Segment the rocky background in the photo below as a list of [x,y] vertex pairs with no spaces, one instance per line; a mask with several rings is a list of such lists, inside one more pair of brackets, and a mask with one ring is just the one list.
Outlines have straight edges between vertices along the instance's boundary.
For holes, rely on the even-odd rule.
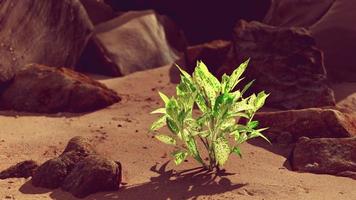
[[[346,176],[356,179],[356,95],[351,95],[345,104],[336,104],[333,88],[335,84],[346,82],[356,82],[356,61],[353,56],[356,46],[356,29],[353,25],[353,20],[356,16],[350,9],[353,5],[352,0],[332,0],[322,1],[296,0],[272,0],[268,1],[254,0],[228,0],[221,2],[197,0],[193,1],[141,0],[62,0],[58,1],[42,0],[2,0],[0,6],[0,109],[43,114],[64,112],[83,113],[94,111],[115,104],[123,98],[115,92],[92,77],[122,77],[136,72],[178,63],[189,72],[193,71],[197,60],[203,60],[214,74],[219,77],[225,73],[231,73],[238,64],[249,58],[251,62],[245,75],[247,80],[256,79],[251,92],[264,90],[271,94],[265,105],[274,111],[257,113],[256,119],[260,121],[261,126],[270,127],[266,134],[276,145],[291,148],[288,160],[294,170],[298,171]],[[33,172],[33,185],[53,188],[60,187],[80,197],[89,195],[88,189],[79,193],[71,183],[84,172],[77,172],[75,166],[69,167],[64,160],[65,173],[58,184],[52,181],[42,180],[45,167],[41,166]],[[89,154],[78,158],[82,162],[97,162],[109,166],[115,181],[121,178],[121,166],[113,161]],[[177,82],[177,70],[173,66],[170,70],[172,84]],[[55,162],[65,157],[68,153],[64,151]],[[144,84],[146,80],[137,80],[140,84]],[[118,185],[114,185],[108,189],[117,189]],[[69,160],[78,159],[69,155]],[[351,90],[356,94],[356,87]],[[47,182],[56,186],[48,186]]]

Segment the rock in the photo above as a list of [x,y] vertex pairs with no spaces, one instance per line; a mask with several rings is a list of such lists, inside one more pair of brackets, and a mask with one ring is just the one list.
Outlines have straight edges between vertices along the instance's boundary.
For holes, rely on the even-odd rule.
[[62,185],[62,189],[71,193],[78,198],[82,198],[87,196],[93,193],[105,191],[118,190],[120,185],[122,176],[121,171],[121,164],[118,162],[111,161],[97,155],[92,155],[87,157],[83,160],[77,163],[75,167],[69,175],[65,179]]
[[38,165],[35,161],[31,160],[25,160],[27,161],[23,161],[0,172],[0,179],[15,178],[27,178],[31,176],[38,167]]
[[93,28],[92,24],[79,0],[44,1],[40,0],[25,1],[21,0],[2,0],[0,3],[0,19],[1,23],[0,38],[0,83],[10,80],[20,68],[29,63],[38,63],[56,67],[73,67],[77,62],[91,34]]
[[80,136],[76,136],[69,140],[69,141],[64,151],[63,150],[63,154],[66,153],[74,151],[79,153],[85,157],[92,154],[96,154],[96,152],[92,145],[90,144],[89,140]]
[[265,135],[274,142],[287,143],[292,143],[297,141],[300,137],[319,138],[338,138],[356,136],[356,122],[351,120],[348,115],[345,114],[333,109],[309,108],[308,109],[294,110],[271,112],[265,112],[257,113],[254,119],[259,121],[260,127],[269,127],[269,129],[265,131]]
[[[182,54],[180,51],[184,49],[185,40],[178,29],[174,25],[174,23],[169,21],[165,16],[158,15],[152,10],[146,11],[136,11],[128,12],[116,18],[96,26],[94,31],[94,35],[91,42],[83,54],[79,68],[81,70],[90,71],[112,76],[117,76],[126,75],[135,72],[171,64],[178,60]],[[93,66],[87,69],[86,66]]]
[[84,7],[93,24],[96,25],[103,22],[107,21],[115,17],[116,15],[112,8],[108,5],[102,0],[80,0]]
[[119,101],[120,99],[114,91],[109,89],[102,84],[84,75],[65,68],[53,68],[36,64],[31,64],[20,70],[7,88],[3,92],[0,98],[0,104],[2,109],[11,109],[19,111],[45,113],[68,112],[87,112],[103,108]]
[[[250,57],[251,59],[245,75],[247,80],[257,79],[250,91],[257,92],[264,90],[271,94],[267,100],[266,104],[276,108],[287,109],[297,109],[313,107],[331,106],[335,105],[335,101],[333,91],[326,85],[326,74],[322,58],[322,54],[320,50],[316,48],[314,40],[305,28],[280,28],[267,25],[254,21],[249,23],[245,21],[241,20],[237,24],[234,30],[234,40],[235,56],[237,63],[241,63]],[[236,66],[230,66],[230,68],[222,70],[231,73]]]
[[302,138],[297,142],[295,148],[293,152],[292,160],[292,164],[293,170],[305,172],[319,173],[322,174],[344,175],[356,172],[356,136],[351,138],[318,138],[314,139]]
[[183,30],[186,35],[188,40],[191,45],[199,44],[219,39],[224,39],[228,40],[231,38],[231,34],[234,24],[238,19],[257,20],[262,20],[267,12],[270,5],[270,0],[260,1],[262,0],[224,0],[223,2],[215,1],[193,0],[195,1],[185,0],[174,1],[160,0],[128,0],[124,1],[112,0],[104,0],[110,5],[119,11],[128,10],[134,10],[153,9],[159,13],[166,15],[173,19]]
[[34,186],[38,187],[51,188],[51,189],[60,187],[65,179],[75,167],[78,163],[88,156],[96,153],[92,146],[89,144],[88,140],[80,136],[76,136],[69,141],[63,153],[59,157],[51,159],[42,164],[35,172],[32,178],[32,182]]
[[234,56],[232,47],[232,43],[229,41],[219,40],[215,40],[208,43],[192,46],[188,47],[186,54],[186,59],[187,65],[186,69],[189,73],[193,73],[196,66],[197,60],[202,60],[207,66],[212,73],[216,76],[220,78],[222,75],[219,70],[222,68],[230,66],[235,66],[234,60]]
[[337,0],[331,7],[325,15],[316,23],[310,27],[310,31],[315,39],[318,46],[324,53],[325,62],[325,66],[329,75],[329,78],[336,81],[349,81],[356,82],[356,62],[353,51],[356,49],[356,43],[351,41],[356,41],[356,28],[354,25],[354,19],[356,18],[356,14],[354,11],[356,8],[354,0]]
[[310,0],[272,0],[271,5],[263,21],[263,23],[275,26],[290,27],[308,27],[312,25],[321,19],[328,11],[335,1],[335,0],[312,1]]
[[335,81],[356,81],[356,71],[355,67],[356,63],[353,58],[353,51],[356,47],[356,43],[350,42],[356,40],[356,28],[353,26],[356,15],[353,11],[355,8],[354,0],[328,0],[320,1],[298,0],[291,1],[287,0],[274,0],[272,5],[263,23],[274,25],[290,27],[295,26],[299,26],[306,27],[310,30],[311,34],[315,39],[317,45],[324,53],[325,66],[328,73],[328,78]]

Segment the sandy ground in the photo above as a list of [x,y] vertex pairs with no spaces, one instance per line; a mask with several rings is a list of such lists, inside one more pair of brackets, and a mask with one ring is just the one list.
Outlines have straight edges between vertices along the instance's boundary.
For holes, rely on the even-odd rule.
[[[99,152],[115,160],[119,160],[123,165],[125,186],[120,191],[99,193],[87,197],[88,200],[145,199],[161,200],[166,199],[212,199],[267,200],[271,199],[290,200],[347,200],[356,199],[356,181],[348,178],[295,172],[288,170],[289,166],[285,159],[289,153],[288,147],[278,146],[270,146],[259,140],[242,145],[243,159],[233,156],[226,165],[226,174],[217,177],[194,170],[183,173],[177,177],[172,169],[179,171],[195,168],[199,166],[195,161],[191,159],[176,168],[172,162],[165,166],[170,159],[169,154],[172,148],[153,139],[147,130],[156,117],[148,112],[163,105],[158,95],[157,89],[173,96],[175,86],[169,82],[169,66],[137,73],[121,78],[109,79],[99,78],[104,83],[118,92],[123,101],[105,109],[92,113],[80,115],[59,114],[46,116],[9,112],[0,112],[0,169],[4,169],[22,160],[31,159],[42,162],[60,154],[69,139],[75,136],[80,135],[91,139]],[[32,187],[28,179],[8,179],[0,181],[0,199],[34,200],[45,199],[70,200],[77,199],[59,189],[51,190]],[[356,91],[356,83],[334,85],[338,101],[349,98],[354,98],[349,95]]]

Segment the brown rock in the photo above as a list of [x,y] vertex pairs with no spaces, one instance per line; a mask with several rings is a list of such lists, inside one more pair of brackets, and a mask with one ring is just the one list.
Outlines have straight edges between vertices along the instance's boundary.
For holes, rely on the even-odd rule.
[[349,115],[344,114],[336,110],[331,109],[309,108],[310,109],[294,110],[271,112],[263,112],[255,114],[255,119],[259,121],[261,127],[269,127],[269,129],[265,131],[267,137],[274,142],[285,143],[292,143],[297,141],[300,137],[319,138],[338,138],[356,136],[356,123],[349,118]]
[[17,70],[29,63],[39,63],[57,67],[61,66],[72,67],[75,65],[90,35],[93,27],[82,5],[79,0],[44,1],[40,0],[25,1],[21,0],[4,0],[0,2],[0,19],[1,23],[0,38],[0,82],[8,81],[13,77]]
[[354,50],[356,46],[355,42],[349,42],[356,40],[356,28],[354,25],[354,19],[356,18],[356,14],[354,11],[356,8],[354,1],[346,0],[337,0],[324,16],[316,23],[310,27],[310,31],[315,39],[318,46],[324,53],[325,61],[325,66],[330,78],[337,81],[349,81],[356,82],[356,61],[354,58]]
[[83,160],[87,156],[95,154],[93,147],[89,144],[88,140],[80,136],[76,136],[69,141],[65,150],[59,157],[49,160],[44,163],[37,169],[33,175],[32,180],[33,185],[37,187],[52,188],[57,188],[61,186],[64,180],[70,173],[79,162]]
[[107,21],[115,17],[115,13],[111,7],[105,3],[104,2],[103,0],[80,0],[84,7],[87,12],[87,13],[91,20],[94,25]]
[[[169,21],[166,17],[158,15],[153,10],[128,12],[116,18],[96,26],[92,40],[81,58],[80,70],[98,72],[106,75],[117,76],[126,75],[138,71],[154,68],[173,63],[181,56],[180,51],[184,49],[185,40],[173,22]],[[86,66],[92,66],[87,69]]]
[[263,23],[275,26],[292,27],[308,27],[312,25],[322,18],[328,11],[335,1],[335,0],[312,1],[308,0],[272,0],[271,5],[268,12],[263,21]]
[[[250,91],[256,92],[264,90],[271,94],[266,104],[277,108],[290,109],[296,109],[312,107],[318,107],[334,105],[335,103],[333,92],[326,84],[326,73],[323,64],[322,55],[321,51],[316,48],[314,40],[306,30],[302,28],[281,28],[270,26],[257,22],[238,21],[234,31],[234,39],[235,55],[237,63],[241,63],[250,57],[252,59],[246,72],[246,80],[257,79]],[[230,68],[224,70],[230,73],[234,70]]]
[[118,190],[120,185],[122,176],[121,171],[121,164],[117,162],[111,161],[97,155],[92,155],[87,157],[83,160],[77,163],[75,167],[71,172],[65,179],[62,185],[62,189],[66,191],[70,192],[75,196],[81,198],[85,197],[90,194],[103,191],[107,191]]
[[343,176],[347,175],[351,175],[350,172],[356,172],[356,136],[351,138],[319,138],[315,139],[301,138],[297,143],[293,152],[292,163],[293,169],[298,171],[307,172],[326,174],[331,174],[336,175],[338,174]]
[[202,60],[207,66],[212,73],[216,76],[220,78],[219,69],[233,65],[231,61],[235,60],[234,59],[232,44],[230,41],[218,40],[214,40],[214,41],[207,43],[202,44],[188,47],[186,54],[187,71],[192,74],[196,66],[197,61]]
[[38,165],[35,161],[31,160],[25,160],[27,161],[23,161],[0,172],[0,179],[15,178],[27,178],[31,176],[38,167]]
[[0,99],[1,107],[4,109],[11,109],[21,111],[45,113],[66,112],[86,112],[91,111],[105,107],[117,102],[120,100],[116,93],[100,83],[84,75],[65,68],[53,68],[36,64],[32,64],[19,71],[9,86],[4,91]]

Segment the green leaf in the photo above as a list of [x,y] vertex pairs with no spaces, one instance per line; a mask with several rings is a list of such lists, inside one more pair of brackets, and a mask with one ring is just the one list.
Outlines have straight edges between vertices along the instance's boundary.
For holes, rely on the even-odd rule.
[[256,128],[259,124],[259,122],[257,121],[251,121],[247,123],[247,126],[251,129],[252,129]]
[[242,91],[241,92],[242,95],[249,89],[254,82],[256,80],[254,80],[250,81],[247,85],[245,85]]
[[188,155],[188,153],[184,151],[176,151],[172,153],[173,158],[174,156],[174,161],[176,165],[178,165],[182,163],[186,158]]
[[262,138],[271,144],[271,143],[268,138],[264,136],[261,132],[269,128],[261,128],[263,129],[253,130],[248,137],[248,139],[251,139],[256,137],[260,137]]
[[195,138],[190,137],[189,138],[186,143],[189,151],[195,160],[199,161],[198,162],[203,164],[203,162],[200,156],[197,148],[196,143],[194,139]]
[[214,107],[213,112],[213,116],[219,118],[225,115],[225,114],[231,106],[233,102],[234,98],[234,96],[232,94],[228,93],[224,93],[217,97]]
[[237,146],[235,146],[232,150],[232,152],[239,156],[241,158],[242,158],[242,154],[240,148]]
[[177,120],[178,116],[179,110],[182,110],[179,107],[177,100],[173,97],[169,100],[168,101],[166,105],[166,114],[174,120]]
[[185,71],[177,64],[175,64],[175,65],[183,75],[185,77],[188,79],[192,79],[191,78],[190,74]]
[[226,87],[230,78],[225,72],[222,77],[221,85],[221,89],[222,93],[225,93],[226,91]]
[[265,92],[263,91],[259,93],[258,94],[256,98],[255,103],[256,110],[257,110],[263,106],[267,97],[269,96],[269,94],[265,94]]
[[178,125],[174,122],[175,121],[170,118],[168,116],[166,119],[166,123],[168,127],[171,132],[177,134],[179,133],[179,129]]
[[226,161],[227,161],[230,154],[231,150],[229,146],[228,142],[224,137],[220,137],[215,141],[213,143],[215,157],[219,166],[223,166]]
[[169,136],[161,134],[157,135],[155,135],[155,138],[164,143],[171,145],[176,145],[176,140],[173,138]]
[[150,128],[150,131],[154,131],[159,129],[165,125],[166,123],[166,116],[164,115],[162,116],[154,122],[153,123]]
[[150,113],[151,114],[165,114],[166,113],[166,109],[164,108],[159,108],[155,110]]
[[228,92],[232,91],[235,87],[242,79],[239,79],[242,74],[245,70],[248,64],[250,59],[248,59],[248,60],[242,63],[238,68],[234,70],[230,76],[229,80],[224,92]]
[[164,102],[166,105],[169,101],[169,98],[163,93],[159,91],[160,92],[158,92],[161,98]]
[[198,107],[203,113],[207,113],[209,109],[208,108],[206,104],[206,102],[204,98],[201,94],[197,94],[195,101]]
[[218,79],[211,74],[206,66],[203,62],[198,62],[194,72],[193,75],[193,79],[196,83],[198,86],[199,90],[203,93],[206,98],[207,99],[205,99],[210,107],[213,108],[215,102],[214,102],[217,95],[220,91],[221,89],[221,85]]

